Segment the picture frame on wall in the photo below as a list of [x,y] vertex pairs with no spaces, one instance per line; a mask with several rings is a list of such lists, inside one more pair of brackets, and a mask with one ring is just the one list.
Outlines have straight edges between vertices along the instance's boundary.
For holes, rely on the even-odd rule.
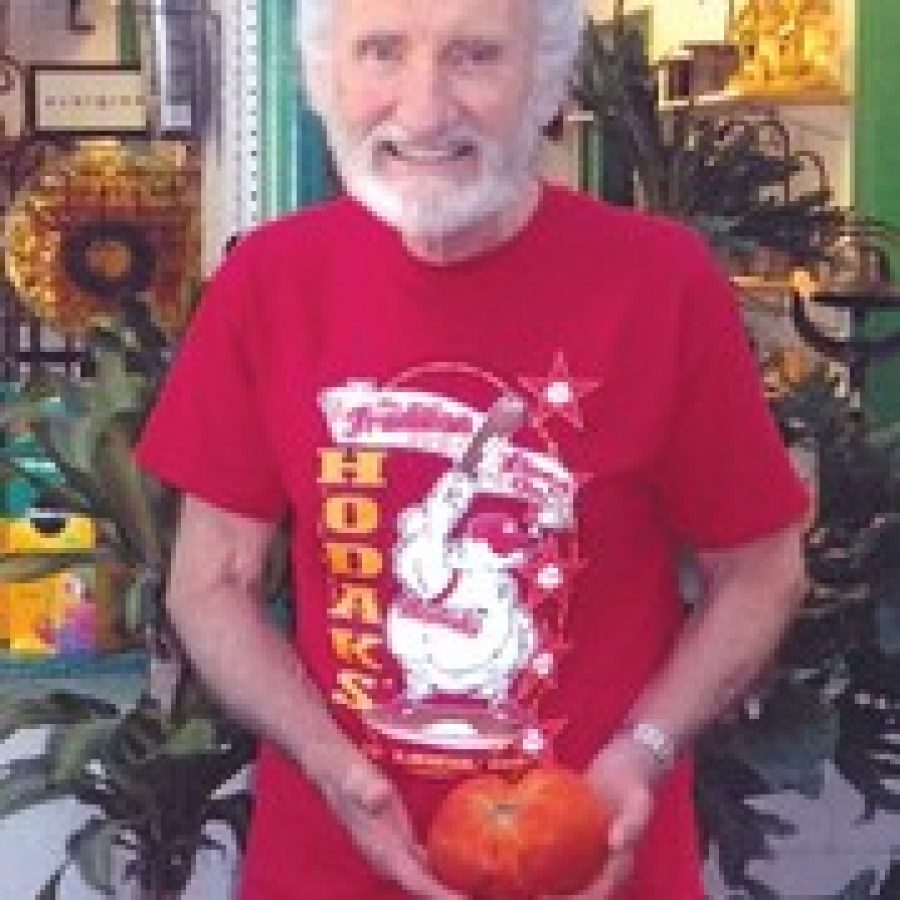
[[148,132],[149,122],[144,74],[139,66],[72,64],[36,64],[29,67],[26,83],[26,120],[31,133],[38,136],[105,137],[122,137],[143,135]]

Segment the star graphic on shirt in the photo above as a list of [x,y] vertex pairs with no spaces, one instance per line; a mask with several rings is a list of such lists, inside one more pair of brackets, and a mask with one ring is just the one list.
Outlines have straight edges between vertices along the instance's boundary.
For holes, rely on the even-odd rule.
[[563,351],[558,351],[554,358],[549,374],[545,376],[520,376],[518,380],[525,390],[533,397],[536,404],[532,414],[534,424],[539,425],[558,414],[580,431],[584,428],[584,424],[580,401],[600,386],[600,381],[571,377]]
[[567,572],[555,537],[544,542],[531,556],[527,563],[520,570],[526,587],[527,595],[526,602],[531,609],[535,609],[567,585]]
[[549,762],[555,758],[554,745],[557,738],[568,725],[568,720],[563,718],[539,720],[533,727],[524,729],[521,738],[521,748],[523,752],[536,759],[540,759]]
[[584,568],[587,561],[570,553],[564,556],[561,551],[557,539],[553,537],[544,542],[531,556],[528,561],[520,570],[524,582],[526,593],[525,602],[530,609],[535,610],[551,598],[569,590],[574,577]]
[[538,642],[538,648],[527,666],[518,676],[514,693],[515,703],[521,706],[529,706],[547,692],[558,687],[557,675],[561,660],[570,652],[571,646],[560,637],[551,635],[546,627],[542,627]]

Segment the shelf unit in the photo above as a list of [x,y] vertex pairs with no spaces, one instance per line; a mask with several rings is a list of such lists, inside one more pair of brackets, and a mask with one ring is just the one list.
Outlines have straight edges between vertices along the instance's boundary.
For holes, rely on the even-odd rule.
[[729,112],[734,109],[753,109],[826,107],[849,107],[852,98],[847,92],[821,91],[807,91],[798,93],[776,92],[749,94],[725,91],[704,94],[694,97],[663,100],[660,104],[660,109],[667,112],[685,111],[700,114],[708,114],[712,112]]
[[5,696],[24,693],[35,694],[60,689],[62,683],[66,682],[66,689],[85,690],[85,682],[124,680],[128,685],[128,693],[137,696],[145,681],[149,665],[148,655],[142,649],[117,653],[110,653],[93,656],[53,656],[29,658],[0,651],[0,682]]

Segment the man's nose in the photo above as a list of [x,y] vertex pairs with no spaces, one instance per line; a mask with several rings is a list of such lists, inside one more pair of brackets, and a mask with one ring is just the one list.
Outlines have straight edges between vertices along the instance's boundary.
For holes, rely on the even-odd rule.
[[439,135],[445,130],[450,120],[452,105],[449,85],[446,73],[442,71],[439,60],[424,56],[410,62],[406,69],[405,76],[398,92],[395,120],[411,138],[426,138]]

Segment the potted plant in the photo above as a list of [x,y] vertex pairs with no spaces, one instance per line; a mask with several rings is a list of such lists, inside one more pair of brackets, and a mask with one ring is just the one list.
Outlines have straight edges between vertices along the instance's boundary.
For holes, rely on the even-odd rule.
[[[822,789],[824,766],[831,763],[863,796],[867,815],[878,809],[900,813],[900,749],[894,739],[900,718],[900,427],[876,428],[863,411],[845,397],[823,369],[816,368],[773,399],[773,409],[788,441],[809,441],[818,455],[818,510],[805,546],[810,580],[806,602],[775,663],[746,704],[709,728],[697,743],[697,801],[704,847],[715,854],[727,887],[759,900],[777,900],[774,892],[750,874],[749,863],[771,856],[771,841],[795,830],[786,820],[758,809],[754,801],[792,789],[815,799]],[[660,112],[642,35],[627,25],[622,0],[617,0],[611,28],[589,22],[574,95],[618,150],[639,185],[638,204],[695,226],[728,263],[757,254],[760,248],[780,254],[790,265],[813,267],[830,260],[838,235],[894,240],[886,227],[836,207],[823,177],[811,188],[797,188],[797,175],[818,163],[811,155],[793,153],[784,128],[769,116],[741,120],[728,113]],[[900,864],[894,863],[887,874],[863,871],[833,900],[887,900],[900,895]]]
[[221,717],[211,717],[209,704],[181,704],[175,715],[166,715],[149,695],[142,696],[135,708],[123,713],[112,703],[72,693],[54,693],[42,698],[0,702],[0,739],[24,728],[50,728],[45,751],[37,756],[13,760],[6,768],[0,786],[0,817],[67,796],[91,807],[91,816],[73,831],[66,843],[66,856],[39,893],[39,900],[56,898],[66,871],[74,866],[84,883],[104,896],[121,897],[130,887],[139,900],[176,900],[191,880],[198,858],[205,849],[225,850],[207,832],[208,825],[219,821],[230,828],[239,847],[243,845],[250,811],[250,795],[245,789],[225,789],[253,758],[253,741]]
[[[702,114],[690,106],[680,111],[662,112],[656,98],[656,73],[649,63],[643,35],[627,24],[623,0],[617,0],[611,26],[588,19],[582,54],[574,86],[574,98],[581,108],[591,114],[605,141],[620,156],[638,184],[638,203],[645,209],[685,221],[705,235],[713,247],[726,256],[739,257],[764,249],[789,257],[795,265],[810,265],[822,261],[829,239],[846,217],[835,205],[820,161],[812,153],[793,151],[787,129],[771,115]],[[812,170],[817,177],[809,188],[801,177]]]
[[[705,845],[715,847],[726,884],[763,900],[777,896],[747,872],[750,861],[771,857],[770,841],[795,831],[788,821],[756,809],[752,802],[791,789],[816,799],[822,790],[824,765],[829,762],[862,795],[866,817],[878,810],[900,813],[900,792],[895,781],[900,770],[900,749],[893,738],[900,723],[900,447],[898,426],[875,428],[866,415],[838,393],[836,383],[819,369],[772,402],[776,416],[786,434],[815,442],[819,463],[817,517],[807,539],[808,590],[806,602],[776,661],[749,702],[727,720],[711,727],[698,744],[698,803]],[[882,883],[881,873],[864,871],[834,900],[891,900],[900,886],[900,865],[894,862]]]
[[[170,900],[181,895],[199,854],[212,845],[205,826],[214,821],[224,822],[243,843],[250,798],[243,789],[224,796],[219,791],[253,759],[253,740],[224,717],[193,677],[167,624],[161,601],[178,508],[174,494],[138,470],[130,451],[167,369],[172,346],[141,301],[125,300],[120,320],[92,328],[87,339],[95,370],[93,377],[75,383],[45,372],[33,376],[0,412],[0,429],[27,426],[46,455],[54,462],[60,477],[53,480],[20,465],[10,453],[0,454],[2,474],[28,480],[45,503],[94,518],[101,536],[95,549],[79,552],[0,556],[0,581],[20,581],[45,576],[77,564],[109,566],[115,574],[114,627],[125,644],[143,643],[148,652],[151,677],[135,709],[122,711],[109,703],[68,691],[25,700],[0,697],[0,742],[23,728],[50,728],[46,751],[37,758],[14,760],[0,777],[0,816],[66,795],[93,807],[94,813],[68,840],[67,856],[41,892],[40,900],[55,898],[64,874],[74,864],[84,881],[107,896],[119,896],[114,863],[124,853],[128,859],[123,875],[146,900]],[[278,544],[270,562],[267,597],[283,596],[286,570],[283,545]]]

